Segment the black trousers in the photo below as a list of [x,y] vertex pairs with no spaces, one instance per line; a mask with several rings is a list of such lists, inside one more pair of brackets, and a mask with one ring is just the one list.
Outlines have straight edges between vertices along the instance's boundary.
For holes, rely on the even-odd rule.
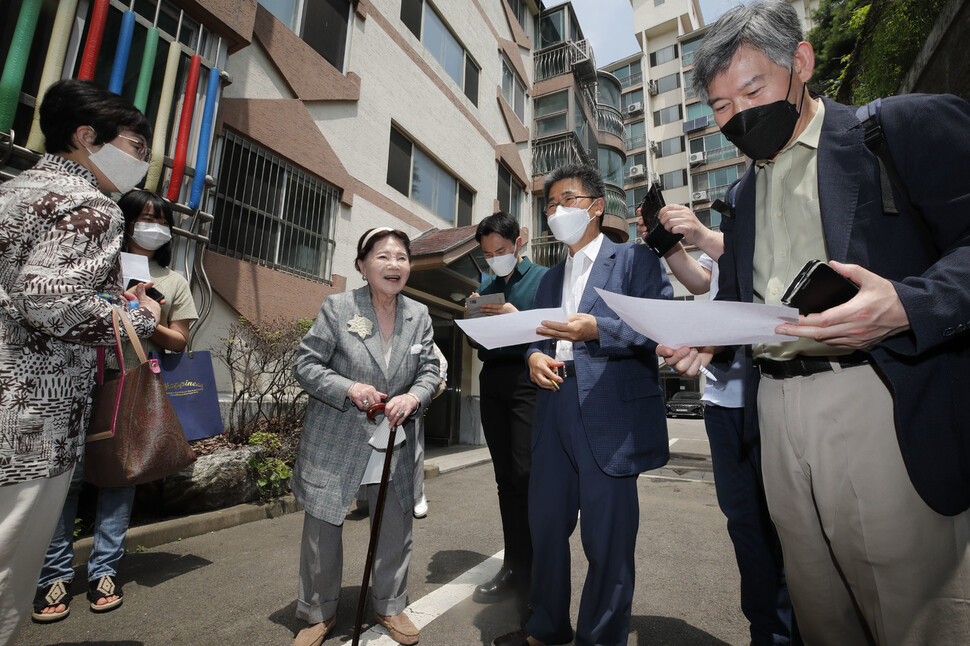
[[517,587],[527,594],[532,566],[532,547],[528,517],[528,497],[531,456],[532,425],[538,388],[530,381],[528,368],[524,360],[513,363],[486,362],[480,374],[481,395],[480,400],[483,429],[491,456],[497,485],[505,548],[505,564],[516,575]]

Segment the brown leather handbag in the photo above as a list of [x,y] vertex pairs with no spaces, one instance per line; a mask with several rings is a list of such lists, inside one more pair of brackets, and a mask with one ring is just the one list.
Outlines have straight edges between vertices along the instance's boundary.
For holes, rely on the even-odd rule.
[[[174,409],[167,396],[157,359],[148,359],[126,314],[121,308],[112,308],[112,320],[115,337],[115,351],[121,371],[116,375],[106,378],[104,372],[104,351],[99,348],[97,384],[94,393],[94,404],[86,438],[85,481],[100,487],[122,487],[153,481],[181,470],[195,461],[195,454],[187,442]],[[129,370],[125,369],[119,326],[119,319],[124,325],[141,363]]]

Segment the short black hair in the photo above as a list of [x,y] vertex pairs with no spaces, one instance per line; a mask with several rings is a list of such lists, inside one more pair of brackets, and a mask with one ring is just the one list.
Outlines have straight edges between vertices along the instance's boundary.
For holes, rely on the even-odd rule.
[[[174,227],[174,217],[168,202],[159,196],[149,191],[137,189],[128,192],[119,199],[118,204],[123,213],[125,222],[125,250],[131,237],[135,223],[143,211],[146,204],[151,204],[153,212],[162,215],[170,228]],[[168,267],[171,261],[172,249],[172,242],[170,241],[156,250],[152,256],[153,260],[163,267]]]
[[91,126],[96,133],[95,144],[99,145],[113,141],[124,128],[141,135],[150,146],[151,140],[151,128],[146,117],[126,99],[103,88],[91,81],[70,79],[58,81],[50,86],[43,98],[40,109],[40,126],[46,140],[46,151],[53,153],[69,153],[75,149],[72,138],[79,126]]
[[544,181],[544,197],[547,203],[551,187],[557,182],[570,179],[580,179],[583,185],[583,189],[587,195],[593,198],[603,198],[605,194],[605,184],[598,170],[590,166],[579,164],[569,164],[553,170]]
[[496,233],[502,237],[514,243],[520,234],[520,227],[518,222],[514,217],[503,211],[499,211],[481,221],[478,225],[475,235],[475,240],[480,244],[484,236]]
[[360,267],[357,261],[362,261],[373,249],[377,242],[387,237],[392,236],[398,238],[403,245],[409,261],[411,256],[410,244],[410,240],[406,233],[402,231],[385,227],[377,227],[368,230],[362,235],[358,242],[357,249],[357,255],[354,262],[355,268],[360,272]]

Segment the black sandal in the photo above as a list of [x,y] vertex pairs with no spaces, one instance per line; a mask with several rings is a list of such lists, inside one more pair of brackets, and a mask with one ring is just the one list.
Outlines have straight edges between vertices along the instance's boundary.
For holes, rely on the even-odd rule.
[[[88,582],[87,598],[90,603],[91,610],[98,613],[107,612],[120,606],[123,602],[123,595],[122,586],[115,583],[111,575],[105,575],[96,580]],[[112,596],[119,597],[113,601],[102,604],[96,602]]]
[[[38,587],[33,602],[32,620],[38,623],[52,623],[66,618],[69,614],[72,595],[70,591],[71,581],[56,581],[45,587]],[[53,608],[62,604],[66,606],[63,612],[41,613],[44,608]]]

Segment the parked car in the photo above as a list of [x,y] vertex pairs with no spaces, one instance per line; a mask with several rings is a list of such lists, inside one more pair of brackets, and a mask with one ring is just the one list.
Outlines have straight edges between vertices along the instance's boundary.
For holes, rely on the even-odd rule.
[[666,403],[666,415],[673,418],[682,417],[703,418],[704,414],[703,405],[700,400],[701,396],[700,392],[681,391],[674,394]]

